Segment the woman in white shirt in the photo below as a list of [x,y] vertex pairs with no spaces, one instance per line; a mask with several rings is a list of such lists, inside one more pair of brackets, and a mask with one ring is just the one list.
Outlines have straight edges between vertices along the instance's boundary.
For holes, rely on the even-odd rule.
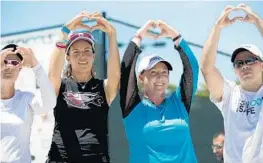
[[[32,123],[34,114],[38,114],[45,113],[54,108],[56,104],[56,97],[55,92],[47,75],[44,71],[42,67],[36,59],[32,50],[29,48],[20,47],[14,44],[9,44],[2,49],[0,53],[1,69],[1,88],[0,111],[1,137],[0,162],[9,163],[30,163],[31,161],[30,148],[29,150],[31,127]],[[40,88],[40,94],[36,95],[30,92],[22,91],[15,88],[15,83],[21,70],[24,67],[32,68],[32,69],[36,77],[37,83]]]

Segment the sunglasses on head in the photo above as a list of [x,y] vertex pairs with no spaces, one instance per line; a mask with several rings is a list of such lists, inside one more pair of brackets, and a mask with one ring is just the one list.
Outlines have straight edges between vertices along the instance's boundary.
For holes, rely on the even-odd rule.
[[74,34],[70,35],[69,42],[70,42],[77,38],[78,37],[86,37],[92,40],[93,42],[94,40],[94,38],[91,34],[87,33],[72,33]]
[[7,64],[5,65],[10,64],[16,66],[21,63],[20,61],[16,60],[4,60],[4,64]]
[[244,65],[246,64],[247,65],[252,65],[256,63],[257,61],[261,61],[259,59],[255,57],[250,57],[252,58],[249,58],[245,60],[238,60],[233,63],[233,67],[236,68],[240,68]]

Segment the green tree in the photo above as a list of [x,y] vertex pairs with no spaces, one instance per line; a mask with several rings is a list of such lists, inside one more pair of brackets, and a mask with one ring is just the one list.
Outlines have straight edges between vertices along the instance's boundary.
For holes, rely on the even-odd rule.
[[203,82],[200,86],[201,89],[200,89],[196,92],[196,96],[208,97],[209,96],[209,92],[206,84],[204,83]]

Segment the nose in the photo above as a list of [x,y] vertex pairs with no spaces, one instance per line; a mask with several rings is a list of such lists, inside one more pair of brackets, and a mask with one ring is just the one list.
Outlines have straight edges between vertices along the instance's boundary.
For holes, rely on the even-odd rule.
[[246,64],[245,63],[242,67],[242,70],[248,69],[250,67]]
[[10,69],[14,67],[13,65],[8,63],[9,64],[3,64],[1,68],[4,69]]
[[4,66],[4,69],[7,70],[11,71],[11,70],[15,69],[16,66],[15,66],[11,64],[8,64]]
[[7,67],[14,67],[12,64],[8,63],[4,65]]
[[163,80],[163,76],[162,73],[157,73],[157,79],[159,80]]

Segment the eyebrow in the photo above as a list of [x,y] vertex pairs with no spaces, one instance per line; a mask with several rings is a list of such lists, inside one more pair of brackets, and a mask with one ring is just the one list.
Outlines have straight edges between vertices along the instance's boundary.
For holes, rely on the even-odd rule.
[[[83,50],[90,50],[91,49],[92,51],[92,48],[88,47],[85,47]],[[82,50],[82,49],[75,48],[77,49],[72,48],[72,51],[77,50]]]

